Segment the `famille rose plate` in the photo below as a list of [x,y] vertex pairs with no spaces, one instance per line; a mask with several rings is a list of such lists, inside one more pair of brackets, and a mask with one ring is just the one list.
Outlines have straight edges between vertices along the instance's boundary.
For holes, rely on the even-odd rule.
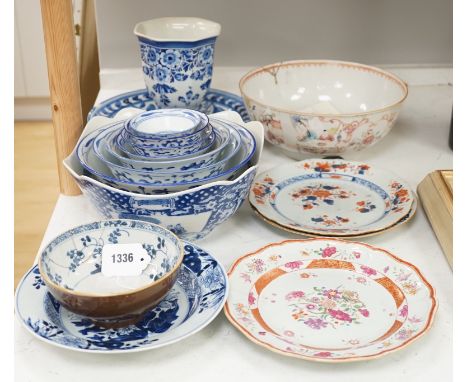
[[280,227],[299,233],[311,235],[354,237],[382,231],[405,219],[411,211],[415,198],[409,186],[403,181],[391,173],[364,163],[339,160],[312,159],[280,166],[259,174],[256,178],[250,192],[249,199],[251,205],[258,214],[266,220]]
[[[106,100],[92,109],[87,116],[88,120],[97,116],[112,117],[124,108],[131,107],[146,110],[150,110],[157,109],[151,96],[148,94],[146,89],[141,89],[133,91],[126,92]],[[224,91],[216,89],[209,89],[204,98],[200,111],[206,114],[210,114],[228,110],[232,110],[238,113],[245,122],[249,122],[250,118],[244,104],[242,98],[234,94]]]
[[222,266],[212,256],[196,245],[184,241],[185,256],[175,285],[162,301],[153,309],[145,314],[142,320],[136,324],[116,329],[106,329],[96,325],[88,318],[72,313],[61,306],[48,291],[36,265],[24,276],[16,291],[16,316],[26,329],[39,339],[56,346],[76,351],[98,353],[118,353],[142,351],[162,347],[181,340],[200,331],[214,319],[222,309],[227,297],[227,276]]
[[303,240],[292,240],[271,244],[237,260],[228,272],[230,292],[224,309],[227,317],[233,325],[254,342],[270,350],[286,355],[315,361],[338,362],[364,360],[378,357],[404,347],[426,332],[431,326],[437,306],[434,290],[417,268],[384,250],[361,243],[329,238],[316,238]]

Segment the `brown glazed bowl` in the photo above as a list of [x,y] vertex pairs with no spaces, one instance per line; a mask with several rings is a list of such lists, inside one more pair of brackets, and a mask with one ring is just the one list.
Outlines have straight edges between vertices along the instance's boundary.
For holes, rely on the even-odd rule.
[[[137,322],[145,312],[151,309],[161,301],[175,283],[184,255],[182,242],[171,231],[152,223],[127,219],[118,219],[95,222],[77,227],[63,233],[51,241],[42,252],[39,262],[40,274],[55,299],[67,309],[74,313],[88,317],[100,325],[106,327],[118,327]],[[107,244],[141,244],[142,250],[148,254],[151,259],[147,266],[139,276],[105,276],[101,271],[102,249]]]

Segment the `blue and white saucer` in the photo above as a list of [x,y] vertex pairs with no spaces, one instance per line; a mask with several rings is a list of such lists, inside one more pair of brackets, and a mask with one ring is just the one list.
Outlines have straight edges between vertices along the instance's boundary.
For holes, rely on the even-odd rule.
[[184,241],[185,256],[176,284],[165,298],[137,324],[117,329],[104,329],[97,326],[88,318],[74,314],[62,307],[49,292],[42,279],[37,264],[22,279],[17,289],[15,299],[16,316],[27,329],[39,339],[56,346],[76,351],[100,353],[118,353],[142,351],[162,347],[183,339],[199,331],[209,324],[219,313],[227,299],[228,289],[226,272],[216,259],[196,245]]
[[[106,100],[92,109],[88,115],[88,120],[96,116],[113,117],[116,113],[125,108],[130,107],[147,110],[153,110],[157,108],[154,103],[152,98],[148,94],[146,89],[141,89],[124,93]],[[244,122],[249,122],[250,118],[241,97],[231,93],[215,89],[209,89],[199,111],[208,114],[229,110],[234,111],[241,115]]]

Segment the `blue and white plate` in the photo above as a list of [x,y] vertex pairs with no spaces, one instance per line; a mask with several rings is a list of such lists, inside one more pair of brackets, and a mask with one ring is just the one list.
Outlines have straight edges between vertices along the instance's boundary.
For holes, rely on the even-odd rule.
[[[88,115],[88,121],[92,118],[96,116],[114,117],[119,111],[125,108],[130,107],[147,110],[152,110],[157,109],[152,99],[148,94],[146,89],[141,89],[124,93],[106,100],[92,109]],[[241,97],[234,94],[216,89],[210,89],[205,96],[204,102],[200,111],[206,114],[214,113],[228,110],[232,110],[239,113],[245,123],[251,121],[244,103]]]
[[38,266],[34,266],[23,278],[17,289],[15,299],[16,315],[25,328],[38,338],[55,346],[77,351],[100,353],[118,353],[142,351],[161,347],[174,343],[200,331],[216,317],[224,305],[228,292],[227,276],[223,267],[215,258],[196,245],[184,241],[185,257],[176,284],[165,298],[137,324],[117,329],[104,329],[95,325],[88,318],[74,314],[65,309],[52,297],[40,276]]

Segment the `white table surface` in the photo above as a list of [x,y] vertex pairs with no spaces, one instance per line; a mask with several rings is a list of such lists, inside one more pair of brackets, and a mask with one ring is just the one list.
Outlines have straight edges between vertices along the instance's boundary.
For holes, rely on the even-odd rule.
[[[412,381],[439,382],[452,380],[452,272],[421,207],[412,221],[402,227],[381,235],[360,240],[386,249],[417,266],[435,288],[439,306],[432,329],[410,346],[379,359],[345,364],[324,364],[285,357],[266,350],[248,340],[230,324],[222,313],[205,329],[183,341],[160,349],[128,354],[87,354],[56,348],[36,339],[16,322],[15,327],[15,372],[17,381],[68,381],[166,381],[173,380],[208,381],[222,378],[224,382],[251,379],[273,382],[292,377],[296,380],[325,381]],[[451,69],[404,69],[394,68],[394,72],[398,74],[410,84],[409,96],[394,128],[382,142],[359,153],[346,155],[344,159],[364,161],[396,172],[415,189],[426,174],[434,170],[452,168],[452,152],[447,145],[452,106]],[[215,255],[227,269],[236,258],[267,244],[298,236],[274,228],[257,219],[246,202],[235,215],[198,244]],[[62,231],[100,217],[83,196],[69,197],[61,195],[58,200],[44,237],[43,244]],[[144,87],[139,69],[116,72],[103,71],[98,102],[122,92]],[[237,82],[246,68],[216,68],[212,87],[238,93]],[[259,172],[291,160],[267,142],[261,159]]]

